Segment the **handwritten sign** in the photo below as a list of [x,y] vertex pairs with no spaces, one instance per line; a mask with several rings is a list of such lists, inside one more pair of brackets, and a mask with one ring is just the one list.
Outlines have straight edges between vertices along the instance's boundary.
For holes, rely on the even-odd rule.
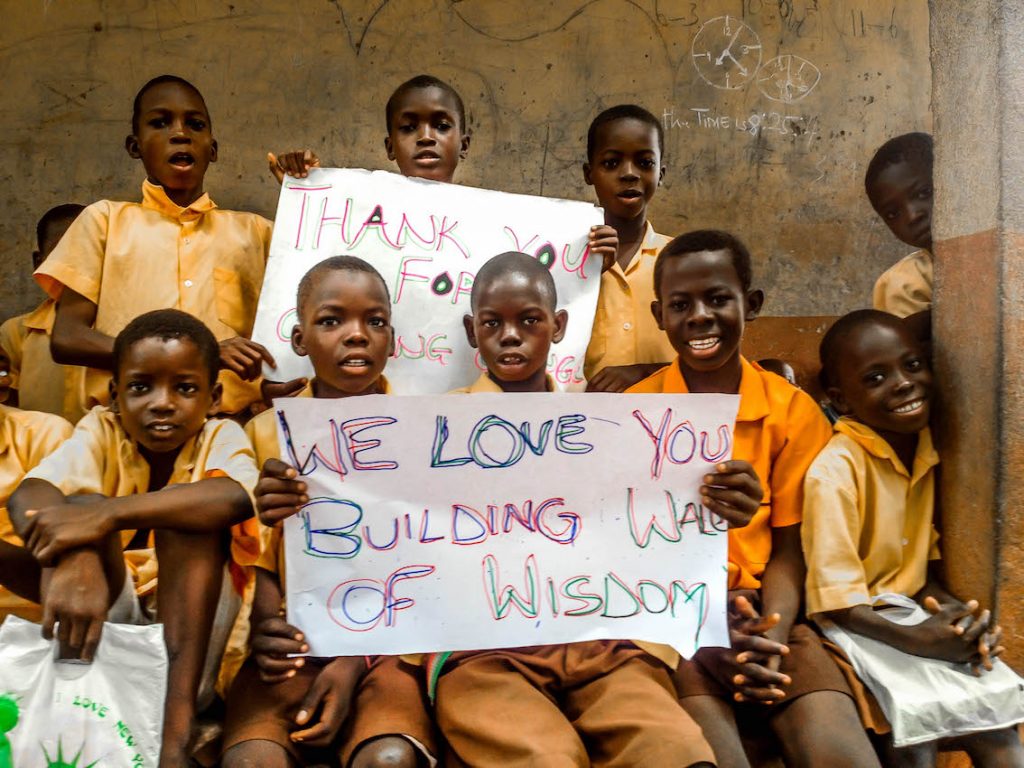
[[396,349],[387,373],[392,384],[401,394],[439,394],[473,382],[483,368],[465,337],[462,319],[470,310],[469,297],[475,274],[486,261],[500,253],[514,249],[534,256],[549,267],[556,282],[560,308],[568,309],[569,321],[566,337],[552,348],[548,369],[560,387],[583,384],[582,369],[596,306],[602,264],[588,253],[587,238],[590,226],[604,222],[600,209],[585,203],[506,193],[408,178],[387,172],[346,169],[314,169],[305,180],[287,177],[281,190],[270,254],[252,337],[272,352],[279,367],[266,375],[279,381],[313,374],[308,361],[293,354],[289,341],[296,319],[295,298],[298,281],[315,264],[330,256],[346,254],[361,257],[375,266],[387,282],[393,304]]
[[726,523],[701,506],[698,488],[710,465],[730,457],[738,397],[722,395],[482,394],[467,396],[370,396],[340,400],[276,400],[282,454],[309,484],[309,504],[284,524],[289,621],[305,633],[313,655],[391,654],[508,647],[614,638],[665,643],[688,657],[701,645],[726,645]]

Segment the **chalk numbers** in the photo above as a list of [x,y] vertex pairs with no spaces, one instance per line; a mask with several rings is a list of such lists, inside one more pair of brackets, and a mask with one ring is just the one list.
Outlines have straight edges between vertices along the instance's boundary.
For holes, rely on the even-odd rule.
[[711,19],[703,24],[694,38],[691,49],[692,62],[701,78],[715,88],[733,90],[741,88],[754,78],[760,66],[762,55],[762,45],[759,37],[753,29],[736,18],[727,15]]
[[813,63],[799,56],[788,54],[784,54],[768,60],[757,75],[757,85],[761,92],[770,99],[787,103],[792,103],[800,100],[810,93],[818,83],[821,77],[821,72]]

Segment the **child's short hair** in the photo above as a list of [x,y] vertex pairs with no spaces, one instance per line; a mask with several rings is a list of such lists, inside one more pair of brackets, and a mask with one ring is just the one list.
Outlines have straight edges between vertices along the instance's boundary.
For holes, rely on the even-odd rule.
[[474,279],[470,298],[471,308],[475,309],[480,291],[496,278],[516,273],[526,276],[531,282],[535,282],[547,299],[553,312],[557,307],[557,288],[550,270],[534,257],[518,251],[508,251],[495,256],[488,260],[477,273]]
[[48,228],[53,224],[62,223],[70,224],[84,209],[84,205],[73,203],[65,203],[53,207],[44,213],[37,223],[36,228],[37,247],[42,251]]
[[142,98],[148,90],[165,83],[176,83],[188,88],[195,92],[195,93],[206,107],[205,100],[197,87],[190,82],[176,75],[164,74],[153,78],[143,85],[137,93],[133,102],[132,125],[132,131],[133,135],[137,134],[139,130],[139,122]]
[[435,87],[450,95],[455,103],[460,132],[465,133],[466,129],[466,120],[464,104],[460,95],[451,85],[433,76],[425,74],[420,74],[404,82],[397,87],[388,100],[385,107],[386,131],[390,133],[393,114],[397,107],[397,103],[400,98],[410,91],[419,90]]
[[657,256],[654,269],[654,289],[656,298],[660,298],[661,281],[665,263],[671,258],[681,257],[687,254],[708,251],[728,250],[732,257],[732,261],[744,292],[749,291],[752,285],[752,267],[751,256],[747,248],[736,236],[722,230],[697,230],[678,236],[667,244]]
[[626,119],[634,119],[650,125],[655,128],[657,136],[659,152],[664,153],[664,129],[662,123],[652,113],[640,106],[631,104],[621,104],[606,109],[597,115],[591,122],[587,135],[587,160],[592,159],[595,149],[597,131],[602,126],[615,121]]
[[869,164],[864,177],[865,189],[870,199],[871,193],[871,188],[875,180],[884,170],[893,165],[903,162],[918,164],[931,176],[933,168],[933,140],[931,135],[923,132],[913,132],[898,136],[887,141],[876,151]]
[[321,275],[329,271],[337,271],[360,272],[372,275],[380,281],[390,305],[390,293],[387,283],[375,267],[361,258],[349,255],[339,255],[330,257],[316,264],[304,274],[299,283],[296,296],[296,309],[300,320],[303,315],[303,308],[312,291],[315,280]]
[[113,378],[117,380],[124,359],[135,344],[146,339],[154,338],[166,341],[173,339],[190,341],[196,346],[204,365],[208,369],[211,385],[215,382],[218,376],[220,365],[220,355],[219,344],[209,328],[192,315],[177,309],[161,309],[145,313],[135,318],[116,336],[113,349]]
[[845,348],[845,344],[856,331],[866,326],[877,325],[899,328],[904,325],[904,320],[894,315],[877,309],[862,309],[853,311],[841,317],[831,326],[822,339],[819,348],[819,359],[821,366],[819,382],[823,390],[838,386],[837,370]]

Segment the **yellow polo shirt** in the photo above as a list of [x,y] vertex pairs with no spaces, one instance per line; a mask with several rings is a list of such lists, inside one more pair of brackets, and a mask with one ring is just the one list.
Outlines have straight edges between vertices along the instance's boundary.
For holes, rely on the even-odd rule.
[[927,249],[921,249],[903,258],[881,275],[876,282],[873,291],[873,304],[874,308],[902,317],[930,309],[932,301],[933,268],[933,256]]
[[[141,203],[101,201],[88,206],[75,220],[52,253],[35,273],[36,280],[52,299],[58,299],[65,285],[97,305],[95,329],[114,337],[135,317],[155,309],[176,308],[190,313],[207,325],[218,340],[251,335],[271,237],[271,223],[257,214],[218,209],[206,193],[185,209],[172,202],[161,186],[144,181]],[[224,386],[222,406],[226,412],[235,413],[260,399],[259,382],[244,382],[233,374],[222,370],[220,379]],[[77,395],[84,409],[109,403],[109,372],[89,368]]]
[[11,373],[14,378],[13,388],[18,389],[19,407],[25,410],[45,412],[61,416],[74,424],[85,414],[77,395],[84,369],[76,366],[66,366],[54,363],[50,350],[50,342],[56,311],[54,299],[47,298],[33,311],[7,320],[0,327],[0,345],[10,357]]
[[[761,586],[761,578],[772,551],[771,528],[790,526],[801,522],[804,508],[804,479],[808,469],[831,435],[829,424],[818,405],[807,394],[759,366],[741,358],[742,371],[739,389],[740,401],[734,433],[733,458],[750,461],[765,491],[761,506],[747,527],[729,529],[728,568],[729,589],[755,589]],[[627,393],[687,393],[688,389],[677,360],[629,389]]]
[[[119,419],[109,408],[97,406],[78,423],[71,437],[25,476],[48,481],[66,495],[99,494],[109,497],[120,497],[149,492],[150,466],[121,426]],[[259,476],[251,446],[241,427],[233,421],[225,419],[208,419],[198,434],[188,440],[180,450],[167,485],[190,483],[217,476],[227,476],[239,483],[251,497]],[[152,592],[157,587],[157,564],[151,538],[149,549],[126,551],[126,560],[139,596]],[[232,527],[231,553],[235,562],[242,566],[254,564],[258,553],[258,531],[254,517]],[[135,535],[135,530],[121,531],[122,542],[126,546]]]
[[[24,478],[25,474],[52,453],[72,434],[73,428],[68,422],[58,416],[46,413],[21,410],[0,404],[0,540],[19,546],[23,544],[11,525],[6,506],[8,499]],[[27,619],[37,621],[41,618],[41,606],[19,598],[0,586],[0,620],[9,613],[14,613]]]
[[908,471],[887,441],[869,427],[844,417],[834,425],[835,434],[810,467],[805,482],[804,517],[802,538],[807,566],[807,609],[808,615],[866,604],[876,595],[890,592],[912,596],[925,586],[929,561],[939,559],[938,534],[933,524],[935,469],[939,461],[929,429],[921,431],[912,468]]
[[604,367],[649,363],[666,363],[675,358],[676,354],[665,333],[659,329],[650,308],[655,297],[653,283],[654,266],[658,253],[672,238],[656,233],[648,221],[643,243],[624,270],[617,262],[601,275],[600,292],[589,345],[586,351],[584,373],[589,380]]

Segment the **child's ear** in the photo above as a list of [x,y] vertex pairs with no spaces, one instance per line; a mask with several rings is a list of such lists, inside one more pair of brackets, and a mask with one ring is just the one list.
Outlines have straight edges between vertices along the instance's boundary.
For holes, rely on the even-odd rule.
[[564,337],[567,328],[568,320],[568,314],[566,310],[562,309],[557,311],[554,316],[555,330],[552,339],[552,343],[560,343]]
[[464,327],[469,345],[474,349],[478,349],[478,346],[473,325],[473,316],[469,314],[465,314],[463,320]]
[[589,162],[584,162],[582,166],[583,174],[584,179],[586,184],[591,186],[593,185],[591,173],[592,170]]
[[216,381],[213,385],[211,391],[211,403],[210,407],[207,411],[207,417],[212,417],[219,413],[221,409],[221,404],[223,392],[223,387],[221,381]]
[[387,157],[389,161],[395,161],[396,157],[394,152],[393,145],[390,135],[387,135],[384,139],[384,144],[386,151]]
[[459,155],[460,159],[465,159],[469,151],[471,140],[471,133],[467,132],[462,134],[461,138]]
[[662,318],[661,301],[656,299],[651,302],[650,308],[653,316],[660,331],[665,331]]
[[211,143],[211,151],[210,162],[212,163],[217,162],[218,156],[218,142],[214,139]]
[[126,137],[125,142],[125,148],[129,155],[134,159],[141,159],[141,154],[139,146],[139,142],[136,136],[133,134]]
[[658,183],[659,187],[662,183],[666,172],[666,166],[662,165],[660,168],[658,179]]
[[110,395],[110,410],[115,413],[119,413],[119,405],[117,399],[116,383],[112,377],[108,382],[108,391]]
[[299,356],[308,356],[308,353],[305,348],[303,342],[303,334],[300,324],[293,325],[290,342],[291,341],[291,349]]
[[746,298],[746,310],[744,319],[747,321],[755,320],[763,306],[765,296],[763,291],[759,289],[748,291]]
[[852,410],[839,388],[834,386],[830,386],[825,389],[825,393],[835,409],[842,415],[846,415],[850,414]]

